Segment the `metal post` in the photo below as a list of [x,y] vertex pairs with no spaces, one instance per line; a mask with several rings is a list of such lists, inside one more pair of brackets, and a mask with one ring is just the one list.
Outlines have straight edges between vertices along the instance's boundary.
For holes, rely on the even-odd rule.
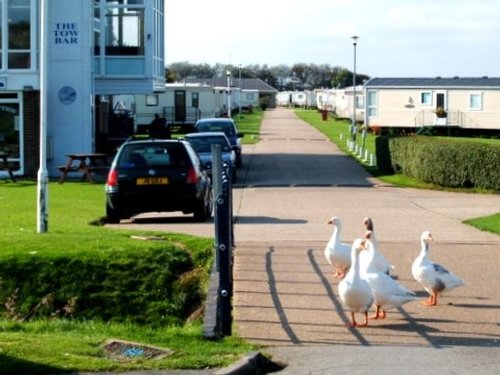
[[39,169],[37,175],[37,233],[45,233],[48,229],[48,175],[46,165],[46,141],[47,131],[46,127],[47,119],[47,106],[46,102],[47,94],[47,69],[46,71],[47,63],[47,1],[41,0],[40,5],[40,82],[40,135],[39,144]]
[[216,266],[219,276],[218,290],[217,297],[218,301],[217,318],[220,334],[225,335],[231,335],[232,319],[232,296],[233,292],[232,279],[232,211],[230,171],[225,170],[222,165],[221,149],[220,145],[212,145],[213,172],[215,204],[215,219]]
[[353,104],[352,125],[352,141],[356,141],[357,130],[356,121],[356,50],[357,40],[360,38],[357,36],[352,36],[351,39],[353,39],[354,53],[353,75]]
[[232,115],[231,114],[231,89],[230,91],[231,85],[231,72],[228,70],[226,74],[227,74],[227,96],[228,116],[230,119]]

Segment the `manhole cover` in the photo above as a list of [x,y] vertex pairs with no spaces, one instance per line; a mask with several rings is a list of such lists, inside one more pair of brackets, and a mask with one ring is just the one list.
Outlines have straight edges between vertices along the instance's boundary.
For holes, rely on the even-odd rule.
[[105,353],[108,358],[121,360],[146,359],[160,359],[173,354],[173,350],[138,343],[114,339],[110,339],[105,342],[103,348]]

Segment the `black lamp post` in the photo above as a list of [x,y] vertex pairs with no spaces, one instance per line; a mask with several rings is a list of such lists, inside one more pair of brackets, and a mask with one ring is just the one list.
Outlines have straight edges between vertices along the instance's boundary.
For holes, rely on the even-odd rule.
[[355,142],[356,140],[357,129],[356,122],[356,51],[357,41],[359,37],[355,35],[350,38],[353,40],[354,54],[353,75],[353,98],[352,129],[351,127],[352,135],[352,141]]

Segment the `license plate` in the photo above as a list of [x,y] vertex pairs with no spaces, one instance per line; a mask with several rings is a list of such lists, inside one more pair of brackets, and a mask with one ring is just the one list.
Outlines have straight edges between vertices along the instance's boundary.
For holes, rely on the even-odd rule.
[[167,177],[144,177],[140,178],[137,178],[136,183],[136,185],[165,185],[169,183],[169,181]]

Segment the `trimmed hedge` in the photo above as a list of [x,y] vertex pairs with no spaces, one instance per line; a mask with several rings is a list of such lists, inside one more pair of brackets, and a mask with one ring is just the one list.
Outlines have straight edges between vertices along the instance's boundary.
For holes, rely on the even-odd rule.
[[191,313],[202,305],[205,295],[203,280],[206,275],[205,270],[195,268],[191,255],[186,251],[167,243],[165,247],[136,252],[118,251],[67,256],[63,254],[51,257],[42,257],[35,254],[14,256],[2,260],[0,267],[0,312],[3,316],[19,320],[27,320],[32,318],[63,317],[82,319],[100,319],[106,321],[117,321],[156,325],[182,324]]
[[408,137],[397,137],[388,139],[388,146],[391,166],[394,171],[426,182],[446,187],[473,187],[483,189],[500,190],[500,145],[470,141],[457,141],[425,136],[410,136]]

